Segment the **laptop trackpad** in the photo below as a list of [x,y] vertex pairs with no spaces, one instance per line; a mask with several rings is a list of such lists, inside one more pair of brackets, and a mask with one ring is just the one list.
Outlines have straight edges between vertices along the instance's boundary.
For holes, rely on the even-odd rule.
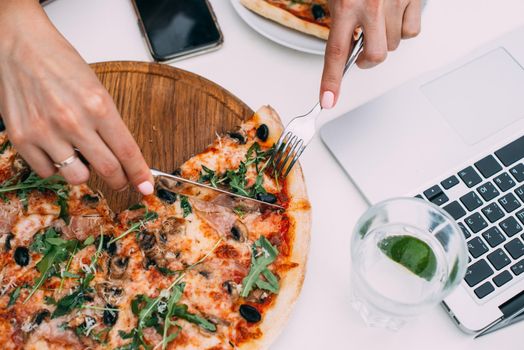
[[512,123],[524,117],[524,99],[522,94],[524,90],[524,70],[504,48],[498,48],[431,82],[420,87],[423,93],[450,124],[467,143],[473,144],[482,140]]

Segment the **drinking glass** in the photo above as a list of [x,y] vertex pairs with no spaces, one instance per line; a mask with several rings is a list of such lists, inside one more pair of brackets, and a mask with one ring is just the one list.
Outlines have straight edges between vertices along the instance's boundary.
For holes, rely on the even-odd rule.
[[456,222],[445,211],[433,204],[417,198],[394,198],[380,203],[368,209],[359,220],[354,230],[351,242],[351,304],[359,313],[367,325],[397,330],[409,320],[433,307],[444,299],[463,279],[468,261],[466,244],[462,233]]

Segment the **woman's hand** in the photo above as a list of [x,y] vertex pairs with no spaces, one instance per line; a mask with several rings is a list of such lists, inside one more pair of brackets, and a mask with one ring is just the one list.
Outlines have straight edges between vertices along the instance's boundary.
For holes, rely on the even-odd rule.
[[387,55],[387,51],[393,51],[398,47],[400,40],[415,37],[420,32],[421,22],[421,0],[329,0],[332,23],[329,38],[327,43],[323,73],[320,91],[320,100],[323,108],[332,108],[338,99],[343,70],[352,46],[353,33],[358,26],[362,27],[365,36],[364,50],[357,61],[357,65],[361,68],[370,68],[384,61]]
[[[50,22],[36,0],[2,0],[0,8],[0,113],[4,120],[10,140],[22,156],[41,177],[47,177],[57,172],[53,163],[60,163],[75,154],[75,147],[86,158],[94,170],[115,190],[124,189],[130,181],[144,194],[153,193],[152,176],[138,146],[123,122],[111,98],[94,73],[74,49],[58,32]],[[78,158],[68,165],[58,170],[70,184],[86,183],[89,177],[89,169]]]

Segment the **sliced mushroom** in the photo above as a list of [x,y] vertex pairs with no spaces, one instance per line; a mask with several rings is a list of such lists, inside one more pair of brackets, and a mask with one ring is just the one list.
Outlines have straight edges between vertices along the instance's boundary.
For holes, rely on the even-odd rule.
[[172,235],[182,234],[185,233],[185,226],[186,220],[181,218],[171,217],[170,217],[163,221],[160,231],[162,231],[160,233],[165,235],[167,238]]
[[129,261],[129,257],[115,256],[116,257],[112,257],[109,261],[109,274],[110,278],[119,279],[123,277],[127,269],[127,268]]
[[227,292],[230,295],[235,299],[239,296],[238,285],[238,284],[233,281],[229,280],[222,284],[222,286]]
[[244,223],[239,220],[236,220],[235,224],[233,226],[230,231],[230,237],[239,242],[243,242],[247,239],[248,235],[248,231],[247,227]]
[[101,298],[107,303],[114,304],[119,304],[121,298],[123,294],[123,289],[117,284],[110,282],[102,282],[97,284],[96,284],[95,288],[98,295]]

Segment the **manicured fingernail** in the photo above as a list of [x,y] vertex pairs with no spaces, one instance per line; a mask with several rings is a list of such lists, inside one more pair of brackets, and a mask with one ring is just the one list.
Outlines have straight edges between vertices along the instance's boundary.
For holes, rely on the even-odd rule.
[[334,103],[334,96],[333,92],[329,91],[325,91],[322,95],[321,100],[321,107],[327,109],[329,109],[333,107]]
[[149,195],[153,193],[154,192],[154,188],[152,183],[148,181],[145,181],[138,185],[138,190],[144,195]]

